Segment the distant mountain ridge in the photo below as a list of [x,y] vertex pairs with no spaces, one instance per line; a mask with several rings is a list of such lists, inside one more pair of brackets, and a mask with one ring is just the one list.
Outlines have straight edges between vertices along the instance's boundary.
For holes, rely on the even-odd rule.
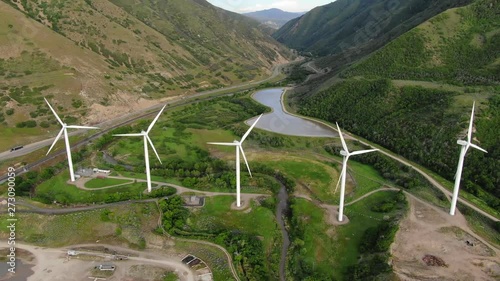
[[277,29],[281,27],[289,21],[293,19],[302,16],[307,12],[288,12],[275,8],[270,9],[252,12],[242,14],[244,15],[257,20],[260,22],[265,24],[273,28]]
[[410,0],[402,1],[380,0],[338,0],[329,4],[315,8],[301,17],[290,21],[273,34],[274,38],[291,48],[321,56],[332,55],[344,52],[352,48],[358,48],[368,43],[376,48],[371,48],[367,53],[371,52],[424,21],[450,8],[468,4],[472,0],[444,0],[440,1],[426,0]]

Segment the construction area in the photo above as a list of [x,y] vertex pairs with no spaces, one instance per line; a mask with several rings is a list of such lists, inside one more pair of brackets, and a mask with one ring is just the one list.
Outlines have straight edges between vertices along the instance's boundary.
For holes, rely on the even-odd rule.
[[63,248],[56,249],[25,245],[18,245],[20,267],[15,274],[8,274],[0,276],[0,281],[9,280],[15,281],[28,280],[40,280],[63,281],[71,280],[78,281],[100,280],[113,281],[149,281],[164,280],[165,276],[176,276],[178,280],[185,281],[212,280],[210,270],[203,261],[199,260],[196,264],[186,265],[180,257],[164,255],[159,251],[137,251],[115,246],[93,244],[95,245],[75,245],[71,249]]

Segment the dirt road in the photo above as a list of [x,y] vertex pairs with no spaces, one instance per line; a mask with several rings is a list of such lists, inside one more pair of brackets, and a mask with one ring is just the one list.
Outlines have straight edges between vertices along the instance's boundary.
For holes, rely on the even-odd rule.
[[[174,270],[182,281],[194,281],[195,279],[193,272],[187,265],[183,264],[179,258],[163,255],[153,250],[137,251],[126,248],[116,246],[101,244],[91,244],[73,245],[62,248],[46,248],[20,243],[16,243],[16,248],[26,250],[33,254],[34,258],[30,263],[34,264],[33,270],[34,274],[28,278],[28,281],[44,281],[49,280],[53,281],[82,280],[88,280],[95,265],[106,262],[110,263],[111,254],[107,254],[103,252],[91,251],[79,251],[79,256],[71,258],[67,258],[67,250],[84,247],[105,247],[111,251],[115,251],[125,255],[131,255],[129,259],[125,263],[117,262],[117,268],[125,265],[130,266],[134,264],[138,264],[142,265],[146,264],[159,266]],[[117,272],[108,280],[129,280],[124,275],[127,271]],[[83,256],[95,257],[99,257],[102,259],[83,258]]]

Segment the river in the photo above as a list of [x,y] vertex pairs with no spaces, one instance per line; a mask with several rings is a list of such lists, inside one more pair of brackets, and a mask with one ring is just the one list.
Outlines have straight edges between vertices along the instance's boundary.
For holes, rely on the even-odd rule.
[[[281,134],[287,135],[309,137],[338,137],[338,135],[335,131],[324,125],[295,116],[291,115],[283,110],[282,103],[281,101],[285,90],[281,88],[275,88],[273,89],[267,89],[259,91],[252,95],[253,99],[262,104],[272,108],[272,112],[263,115],[256,126],[257,128]],[[246,121],[247,124],[251,124],[255,121],[257,116]]]
[[278,196],[279,201],[276,210],[276,218],[282,232],[283,241],[280,261],[279,270],[280,281],[286,281],[286,272],[285,274],[287,252],[290,245],[290,241],[288,233],[285,227],[284,216],[288,208],[288,195],[285,186],[280,182],[281,187]]

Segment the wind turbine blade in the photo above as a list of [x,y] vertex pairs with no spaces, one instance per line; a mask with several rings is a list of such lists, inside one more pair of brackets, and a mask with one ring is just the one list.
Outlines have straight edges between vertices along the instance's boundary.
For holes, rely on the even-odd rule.
[[248,130],[244,135],[241,140],[240,143],[244,143],[243,142],[247,137],[255,126],[259,120],[263,115],[262,113],[251,126]]
[[152,141],[149,137],[149,136],[146,135],[146,137],[150,145],[157,157],[160,163],[161,164],[162,164],[161,160],[154,146]]
[[372,149],[368,150],[365,150],[352,152],[350,155],[352,156],[357,155],[368,153],[380,150],[378,149]]
[[100,129],[97,127],[81,126],[73,125],[69,125],[71,126],[66,126],[67,128],[76,129]]
[[64,124],[55,111],[45,97],[44,99],[51,110],[60,124],[64,126]]
[[249,165],[247,161],[247,159],[243,149],[241,145],[238,146],[241,152],[246,165],[249,173],[250,175],[251,178],[252,176],[252,174],[250,170]]
[[166,106],[165,104],[163,107],[152,122],[148,128],[146,132],[147,133],[149,133],[153,127],[154,125],[157,121],[164,110]]
[[60,138],[64,131],[64,127],[63,127],[58,134],[55,139],[48,151],[46,155],[48,155],[52,149],[55,145],[56,143]]
[[208,142],[207,144],[215,145],[230,146],[237,146],[240,144],[238,143],[230,143],[214,142]]
[[486,150],[474,144],[470,143],[470,146],[481,151],[485,153],[488,153]]
[[132,137],[143,136],[143,134],[141,133],[137,133],[133,134],[115,134],[112,136],[128,137]]
[[467,135],[468,143],[471,143],[472,139],[473,120],[474,118],[475,100],[473,103],[473,105],[470,121],[469,126],[468,133]]
[[349,155],[349,151],[346,144],[341,131],[339,126],[338,123],[336,123],[339,134],[341,140],[342,146],[345,152],[347,152]]
[[334,194],[336,194],[338,188],[340,184],[343,174],[343,168],[341,172],[339,175],[339,179],[335,188]]

